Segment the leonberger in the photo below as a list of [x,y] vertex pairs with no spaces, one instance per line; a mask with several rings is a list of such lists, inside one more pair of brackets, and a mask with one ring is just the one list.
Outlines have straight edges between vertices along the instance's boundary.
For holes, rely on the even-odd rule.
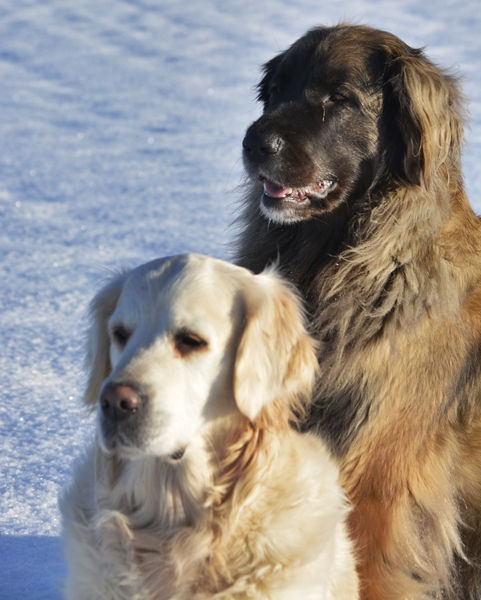
[[242,147],[248,179],[236,260],[256,273],[272,262],[301,290],[311,317],[312,331],[319,341],[318,357],[321,369],[313,410],[304,426],[324,435],[341,464],[342,482],[355,508],[349,526],[357,544],[363,600],[481,599],[481,225],[470,206],[463,187],[461,161],[464,103],[456,78],[429,61],[421,50],[413,49],[391,34],[362,26],[315,27],[265,65],[257,94],[264,107],[263,115],[248,128]]

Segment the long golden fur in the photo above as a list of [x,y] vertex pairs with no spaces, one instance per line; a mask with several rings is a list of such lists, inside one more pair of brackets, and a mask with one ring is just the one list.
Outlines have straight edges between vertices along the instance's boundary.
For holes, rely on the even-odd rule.
[[60,499],[70,573],[67,585],[68,600],[252,600],[356,600],[359,586],[351,547],[345,532],[346,503],[338,482],[338,470],[324,444],[316,436],[299,434],[288,425],[305,413],[317,369],[314,341],[306,333],[299,299],[291,287],[270,271],[256,276],[242,268],[195,254],[157,260],[114,278],[93,301],[88,364],[90,375],[85,401],[97,410],[97,439],[75,468],[73,481]]
[[324,433],[340,460],[342,484],[354,506],[349,522],[360,556],[361,595],[364,600],[481,599],[481,225],[470,206],[462,184],[463,101],[456,78],[432,64],[420,50],[414,50],[393,35],[367,27],[342,24],[332,28],[317,27],[266,64],[258,92],[265,112],[248,130],[244,141],[244,159],[249,180],[241,224],[237,261],[257,273],[273,260],[302,293],[311,316],[311,331],[318,340],[320,372],[315,401],[304,427]]

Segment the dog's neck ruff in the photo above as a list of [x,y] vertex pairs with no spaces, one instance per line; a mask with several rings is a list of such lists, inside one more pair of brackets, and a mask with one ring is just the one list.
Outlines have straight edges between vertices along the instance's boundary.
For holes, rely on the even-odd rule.
[[114,453],[109,455],[97,449],[97,501],[101,509],[119,511],[128,516],[134,529],[153,525],[160,530],[170,530],[178,528],[197,526],[212,519],[213,512],[223,514],[236,495],[236,486],[245,484],[244,473],[249,469],[249,478],[256,478],[255,464],[257,455],[262,452],[264,469],[272,461],[268,458],[273,452],[273,442],[265,430],[254,427],[242,416],[234,419],[225,419],[222,425],[217,424],[216,431],[211,431],[206,442],[199,440],[188,447],[181,460],[167,460],[153,457],[131,460],[117,457]]
[[97,501],[101,509],[118,511],[127,515],[133,527],[141,528],[153,525],[161,530],[173,528],[200,521],[212,482],[207,464],[208,459],[204,451],[195,452],[179,461],[166,460],[154,457],[149,457],[133,460],[119,458],[114,455],[107,455],[98,449],[97,459],[98,471]]

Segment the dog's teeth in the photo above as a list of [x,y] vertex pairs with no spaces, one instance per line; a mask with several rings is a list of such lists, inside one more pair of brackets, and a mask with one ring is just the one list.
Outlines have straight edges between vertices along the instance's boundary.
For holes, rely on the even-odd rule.
[[323,199],[335,186],[335,182],[328,180],[323,180],[316,184],[315,184],[301,188],[283,187],[267,179],[263,179],[264,188],[264,192],[267,197],[277,200],[287,199],[300,204],[307,201],[310,197]]

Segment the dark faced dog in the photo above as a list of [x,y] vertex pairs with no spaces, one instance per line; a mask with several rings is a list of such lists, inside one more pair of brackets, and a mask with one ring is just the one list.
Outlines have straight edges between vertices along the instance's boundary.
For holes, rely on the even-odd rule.
[[318,358],[321,369],[314,406],[304,426],[322,433],[341,462],[342,482],[355,508],[349,523],[361,557],[359,569],[364,600],[386,600],[447,598],[480,599],[481,591],[481,227],[463,191],[460,157],[463,134],[462,114],[463,100],[454,78],[431,63],[420,50],[412,49],[393,35],[362,26],[316,27],[265,65],[258,91],[265,112],[247,131],[243,144],[248,181],[240,228],[236,261],[258,273],[272,261],[301,290],[311,317],[311,330],[319,342]]

